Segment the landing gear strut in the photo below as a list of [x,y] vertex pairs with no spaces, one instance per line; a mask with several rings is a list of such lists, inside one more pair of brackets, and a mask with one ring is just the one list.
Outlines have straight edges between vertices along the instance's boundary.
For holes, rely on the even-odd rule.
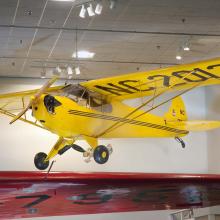
[[44,170],[48,168],[49,164],[49,161],[44,161],[46,158],[47,156],[48,155],[42,152],[41,152],[39,153],[38,153],[35,155],[34,162],[36,168],[40,170]]
[[182,148],[185,148],[185,143],[181,138],[177,137],[175,137],[175,140],[181,144]]

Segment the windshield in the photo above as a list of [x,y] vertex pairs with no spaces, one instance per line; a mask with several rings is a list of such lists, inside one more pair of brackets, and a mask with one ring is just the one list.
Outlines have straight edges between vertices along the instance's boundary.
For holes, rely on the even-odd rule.
[[62,95],[67,97],[71,99],[77,103],[79,105],[99,111],[104,112],[110,112],[112,111],[112,107],[111,104],[107,103],[106,101],[100,94],[86,90],[85,88],[79,85],[75,85],[71,84],[63,88],[61,92]]

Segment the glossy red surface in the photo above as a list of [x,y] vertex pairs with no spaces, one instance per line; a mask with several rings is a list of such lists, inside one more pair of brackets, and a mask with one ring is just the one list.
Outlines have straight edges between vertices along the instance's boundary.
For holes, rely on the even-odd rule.
[[220,175],[168,174],[119,173],[80,173],[54,172],[49,174],[42,172],[0,172],[0,218],[5,219],[31,217],[72,215],[119,212],[152,210],[175,209],[205,207],[216,205],[220,205]]

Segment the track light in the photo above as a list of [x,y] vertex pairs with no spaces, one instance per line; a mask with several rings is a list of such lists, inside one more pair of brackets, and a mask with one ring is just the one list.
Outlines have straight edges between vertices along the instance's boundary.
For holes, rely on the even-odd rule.
[[86,12],[85,6],[83,5],[82,4],[81,9],[79,15],[81,18],[85,18]]
[[56,70],[57,73],[61,73],[62,70],[61,70],[59,66],[58,67],[57,65]]
[[59,76],[62,71],[60,67],[58,66],[53,70],[53,74],[58,76],[58,74]]
[[78,75],[81,73],[80,70],[80,68],[79,67],[75,67],[75,74]]
[[98,2],[95,9],[95,13],[99,15],[101,14],[103,7],[101,3],[99,2]]
[[46,72],[44,71],[41,72],[41,77],[42,79],[46,78]]
[[67,68],[67,73],[68,75],[72,75],[73,73],[73,71],[71,67],[69,65]]
[[112,9],[116,8],[116,0],[110,0],[110,5],[109,7],[112,11]]
[[56,70],[57,73],[61,73],[62,70],[61,69],[58,65],[55,70]]
[[87,8],[88,15],[90,16],[94,16],[95,15],[92,4],[90,3]]

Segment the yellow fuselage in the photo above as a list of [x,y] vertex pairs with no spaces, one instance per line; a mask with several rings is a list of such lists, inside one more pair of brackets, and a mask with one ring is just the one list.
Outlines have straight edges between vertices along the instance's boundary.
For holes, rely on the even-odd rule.
[[83,106],[78,105],[76,102],[67,97],[61,96],[53,96],[62,104],[56,108],[54,114],[49,113],[46,108],[43,100],[45,95],[42,95],[38,103],[32,106],[33,115],[37,120],[41,122],[43,126],[52,132],[62,137],[71,138],[82,135],[93,137],[110,138],[131,138],[154,137],[167,137],[184,136],[189,132],[171,126],[167,126],[163,117],[156,116],[148,113],[134,119],[139,114],[144,113],[141,110],[137,111],[129,117],[123,125],[104,134],[101,133],[117,122],[122,120],[129,113],[135,109],[122,103],[115,101],[111,103],[112,107],[111,113],[105,113]]

